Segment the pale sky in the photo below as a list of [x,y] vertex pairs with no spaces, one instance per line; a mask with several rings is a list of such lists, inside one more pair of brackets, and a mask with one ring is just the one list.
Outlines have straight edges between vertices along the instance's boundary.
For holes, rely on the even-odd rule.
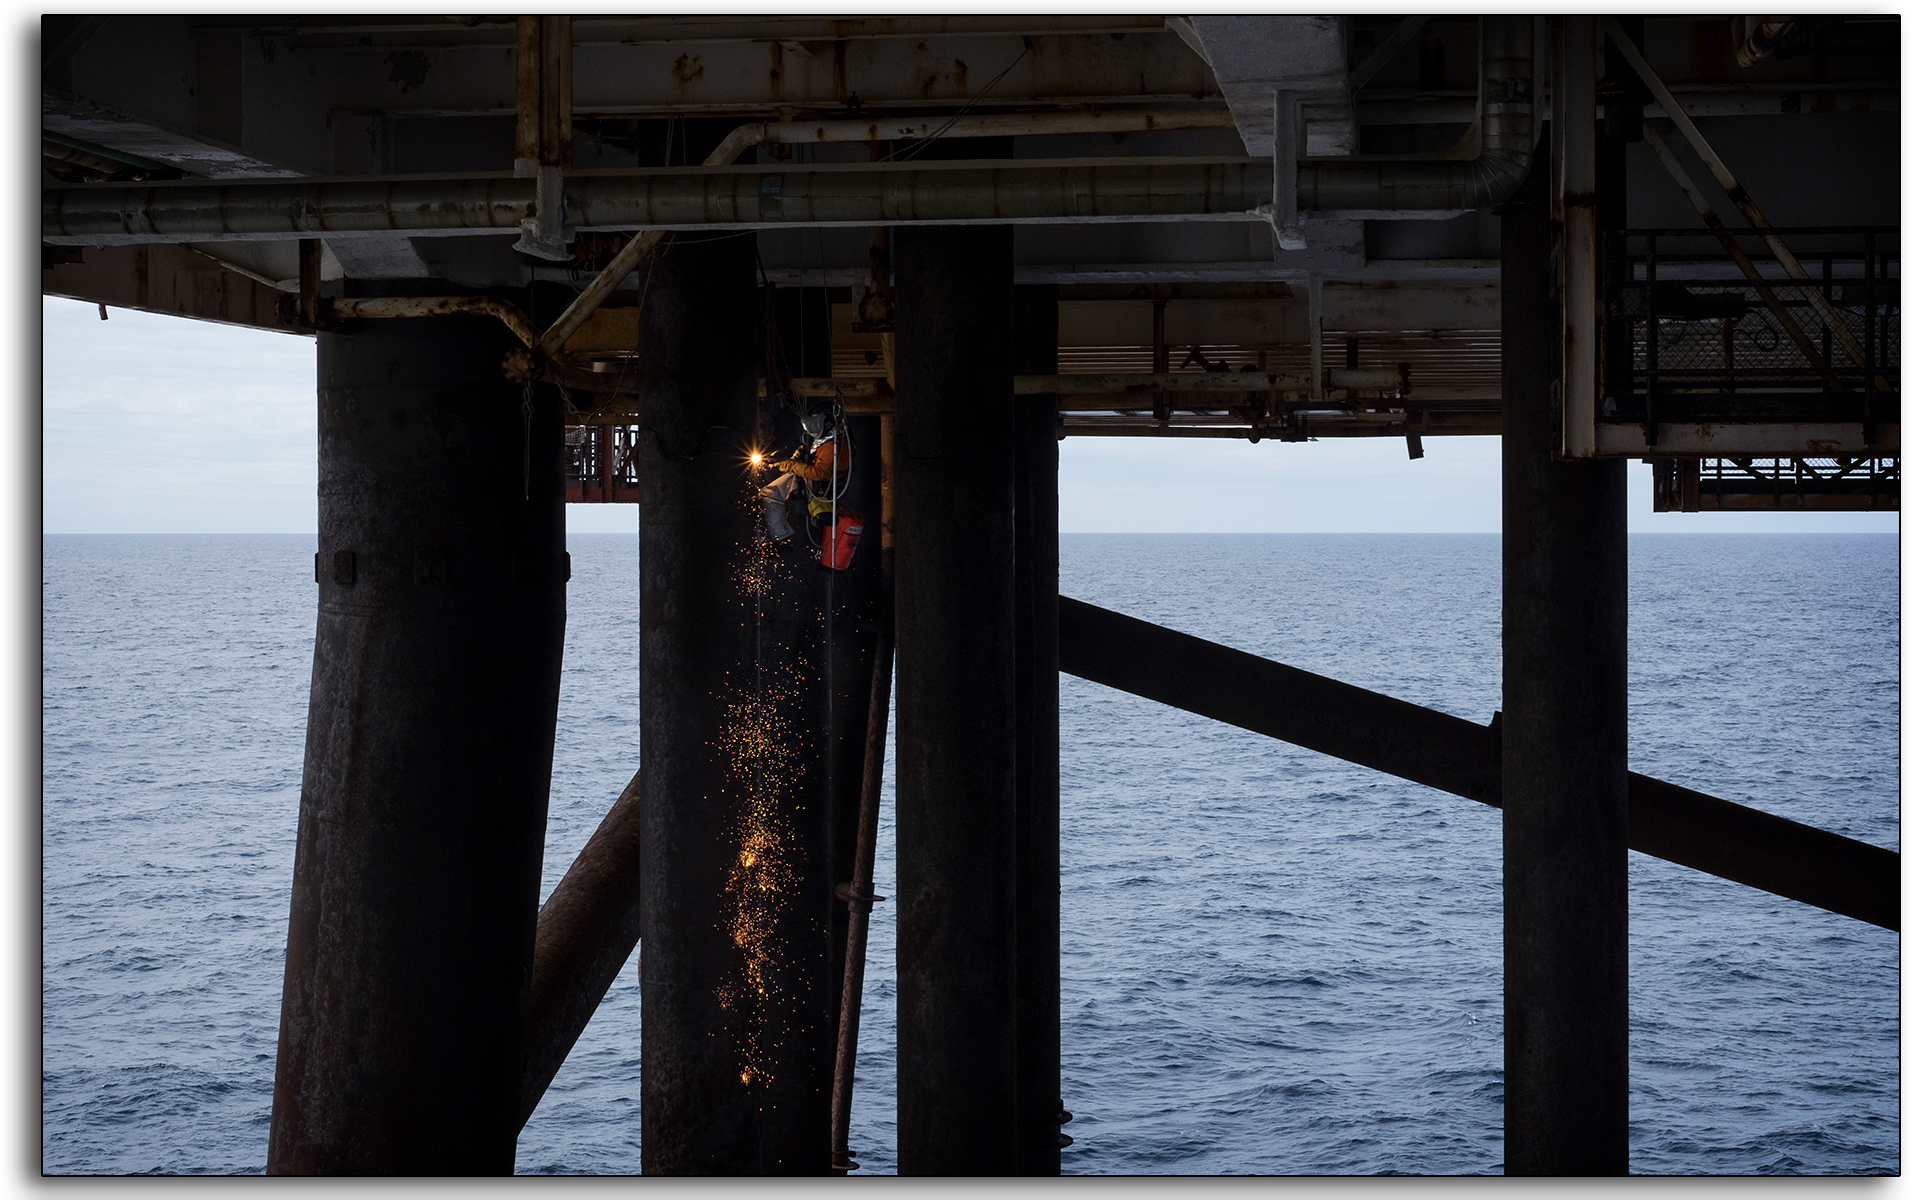
[[[43,300],[44,533],[305,533],[316,526],[314,343],[304,338],[111,308],[104,323],[93,305],[48,297]],[[1423,460],[1408,460],[1403,439],[1342,439],[1303,443],[1186,440],[1069,438],[1062,443],[1060,487],[1062,532],[1498,532],[1500,523],[1499,439],[1428,437]],[[1652,513],[1650,467],[1630,463],[1629,529],[1634,532],[1896,532],[1897,513]],[[569,505],[568,524],[572,532],[636,531],[638,510],[628,505]]]

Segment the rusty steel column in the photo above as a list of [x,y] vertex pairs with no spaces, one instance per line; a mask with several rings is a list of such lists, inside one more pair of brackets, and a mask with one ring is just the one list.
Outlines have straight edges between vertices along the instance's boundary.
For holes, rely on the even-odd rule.
[[522,417],[522,392],[498,368],[516,340],[490,316],[356,322],[318,336],[319,490],[318,616],[267,1168],[273,1174],[471,1174],[512,1172],[565,614],[563,459],[559,397],[549,386],[535,389],[532,420]]
[[899,1171],[904,1175],[1002,1175],[1017,1170],[1017,1060],[1016,799],[1014,733],[1014,483],[1012,362],[1012,229],[998,226],[899,228],[894,234],[897,408],[897,712],[896,762]]
[[1545,153],[1502,218],[1503,529],[1503,807],[1506,1172],[1531,1175],[1624,1174],[1627,1168],[1627,988],[1626,473],[1624,461],[1554,461],[1560,300],[1550,278],[1554,248]]
[[[1015,513],[1015,749],[1018,978],[1019,1174],[1059,1175],[1064,1113],[1060,1090],[1060,971],[1058,398],[1034,394],[1017,398],[1014,417]],[[1015,373],[1049,375],[1057,373],[1058,287],[1047,285],[1016,288]]]
[[824,1174],[835,1021],[830,967],[831,861],[817,694],[824,684],[805,648],[818,624],[803,533],[779,544],[765,541],[755,475],[747,457],[784,434],[756,396],[766,334],[752,237],[670,236],[654,264],[640,322],[640,697],[643,854],[641,1135],[643,1170],[650,1174]]

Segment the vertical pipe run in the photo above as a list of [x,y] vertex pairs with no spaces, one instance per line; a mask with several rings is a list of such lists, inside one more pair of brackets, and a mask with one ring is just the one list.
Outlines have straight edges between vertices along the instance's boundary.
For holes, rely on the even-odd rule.
[[821,674],[804,650],[820,615],[811,606],[805,538],[767,544],[747,456],[762,432],[757,395],[764,337],[750,236],[666,241],[640,317],[640,696],[643,856],[641,1131],[643,1168],[648,1174],[783,1174],[823,1172],[833,1024],[830,954],[831,879],[821,733],[815,720]]
[[896,823],[898,843],[898,1074],[899,1170],[902,1175],[1002,1175],[1017,1170],[1016,811],[1014,744],[1014,495],[1011,229],[1003,226],[903,227],[894,234],[897,400],[897,642]]
[[[1058,515],[1058,397],[1020,396],[1014,415],[1015,758],[1018,955],[1018,1174],[1059,1175],[1062,1134],[1060,985]],[[1047,285],[1016,288],[1015,369],[1018,374],[1057,374],[1058,287]]]
[[[1166,299],[1157,299],[1152,302],[1152,344],[1151,371],[1156,375],[1170,372],[1170,359],[1165,328]],[[1170,398],[1165,391],[1152,392],[1153,412],[1156,420],[1165,426],[1170,420]]]
[[1561,228],[1558,244],[1565,298],[1563,360],[1568,366],[1563,383],[1563,451],[1571,457],[1592,457],[1596,443],[1595,421],[1601,411],[1596,393],[1599,319],[1595,275],[1596,224],[1593,209],[1596,123],[1590,119],[1597,105],[1596,66],[1599,33],[1595,17],[1570,16],[1558,19],[1554,29],[1556,67],[1551,86],[1554,136],[1553,218]]
[[498,322],[474,315],[357,323],[318,335],[319,499],[319,605],[267,1168],[271,1174],[506,1174],[513,1163],[564,622],[564,461],[559,398],[551,388],[535,389],[533,420],[523,422],[521,389],[503,379],[497,365],[515,342]]
[[522,15],[517,18],[515,57],[516,83],[515,177],[533,177],[541,160],[542,63],[541,46],[541,17],[533,15]]
[[1517,1175],[1624,1174],[1627,1168],[1626,643],[1626,471],[1622,460],[1554,461],[1559,298],[1548,275],[1554,248],[1545,171],[1537,168],[1502,217],[1503,533],[1503,797],[1506,1172]]
[[540,101],[542,116],[539,135],[541,164],[567,169],[573,166],[572,142],[573,58],[571,15],[544,15],[539,18],[541,26],[541,88]]
[[1310,274],[1308,282],[1308,318],[1310,399],[1317,401],[1325,399],[1325,375],[1323,355],[1323,278],[1317,274]]

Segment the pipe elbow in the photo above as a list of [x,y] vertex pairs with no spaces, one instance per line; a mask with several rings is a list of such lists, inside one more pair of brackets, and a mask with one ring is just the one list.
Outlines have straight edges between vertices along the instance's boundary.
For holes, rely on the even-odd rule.
[[769,122],[751,122],[740,126],[731,131],[705,160],[703,165],[710,166],[732,165],[747,149],[766,143],[769,136]]
[[1321,159],[1301,163],[1297,175],[1298,210],[1359,218],[1429,217],[1495,207],[1510,199],[1533,166],[1537,91],[1534,76],[1534,31],[1531,17],[1483,17],[1481,100],[1479,120],[1481,151],[1471,160],[1434,156],[1406,159]]
[[1532,168],[1533,147],[1529,145],[1488,147],[1476,161],[1469,196],[1471,209],[1489,209],[1505,203],[1516,193]]

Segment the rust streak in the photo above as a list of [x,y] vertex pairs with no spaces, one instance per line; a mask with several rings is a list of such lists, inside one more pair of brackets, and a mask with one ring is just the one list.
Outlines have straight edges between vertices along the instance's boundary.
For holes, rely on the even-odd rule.
[[705,71],[700,56],[683,53],[676,58],[670,71],[677,90],[684,100],[687,93],[700,79]]

